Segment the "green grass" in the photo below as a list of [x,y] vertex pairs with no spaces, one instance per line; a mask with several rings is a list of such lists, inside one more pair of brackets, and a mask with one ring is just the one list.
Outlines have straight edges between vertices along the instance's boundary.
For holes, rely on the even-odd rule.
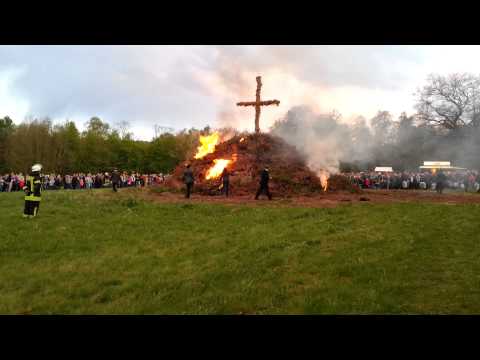
[[29,220],[21,217],[23,206],[22,193],[0,194],[0,313],[131,314],[248,314],[451,313],[480,313],[480,205],[407,204],[403,203],[382,205],[366,203],[348,204],[335,208],[314,209],[261,206],[257,207],[198,204],[160,204],[138,200],[132,193],[121,192],[114,197],[108,189],[89,192],[45,192],[38,218]]

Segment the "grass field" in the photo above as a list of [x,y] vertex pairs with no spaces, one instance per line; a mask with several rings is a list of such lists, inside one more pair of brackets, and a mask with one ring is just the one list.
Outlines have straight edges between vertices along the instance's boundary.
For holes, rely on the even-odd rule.
[[110,190],[44,192],[38,219],[21,218],[23,206],[22,193],[0,194],[0,313],[7,314],[249,314],[337,314],[480,313],[480,205],[454,205],[415,203],[376,204],[365,203],[347,204],[333,208],[313,208],[277,207],[267,201],[261,206],[194,204],[163,204],[138,200],[134,192],[121,192],[114,196]]

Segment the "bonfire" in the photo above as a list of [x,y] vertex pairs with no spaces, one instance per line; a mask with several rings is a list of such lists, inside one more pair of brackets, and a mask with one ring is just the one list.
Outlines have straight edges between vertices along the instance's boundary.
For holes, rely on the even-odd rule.
[[[294,194],[309,194],[323,190],[320,178],[306,166],[305,160],[294,147],[288,144],[280,138],[267,134],[243,134],[234,136],[230,138],[224,138],[220,133],[216,132],[207,136],[200,136],[200,145],[190,161],[188,161],[195,175],[195,192],[210,195],[220,194],[221,186],[221,175],[225,167],[231,174],[230,181],[232,194],[237,195],[254,194],[258,187],[260,172],[265,166],[269,167],[272,178],[270,186],[271,190],[277,196],[286,196]],[[185,162],[176,168],[169,186],[179,188],[183,186],[182,179]]]
[[[280,138],[260,132],[260,114],[262,106],[279,105],[280,100],[261,100],[261,76],[256,77],[257,86],[255,96],[255,101],[239,102],[237,106],[251,106],[255,108],[255,133],[238,135],[228,138],[217,132],[199,138],[200,144],[190,163],[195,177],[194,192],[213,195],[220,193],[222,172],[226,169],[230,172],[230,184],[233,195],[241,195],[254,194],[258,188],[260,171],[265,167],[269,166],[271,178],[270,190],[277,196],[288,196],[294,194],[311,194],[317,192],[327,191],[329,184],[329,176],[328,172],[321,171],[317,174],[311,171],[305,163],[305,158],[293,147]],[[175,170],[167,185],[178,189],[183,187],[182,179],[185,164],[181,164]]]

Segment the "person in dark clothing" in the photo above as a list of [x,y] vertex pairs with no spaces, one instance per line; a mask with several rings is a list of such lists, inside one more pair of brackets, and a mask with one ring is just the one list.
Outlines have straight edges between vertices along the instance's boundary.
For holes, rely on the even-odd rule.
[[25,201],[24,212],[23,216],[27,218],[33,218],[38,214],[39,206],[41,199],[41,183],[40,172],[42,168],[41,164],[36,164],[32,166],[32,175],[27,177],[25,185],[23,189],[25,192]]
[[439,171],[436,177],[436,187],[437,193],[443,194],[442,193],[445,185],[446,179],[446,175],[442,172],[444,171]]
[[465,174],[463,178],[463,179],[462,183],[463,181],[464,191],[466,192],[468,191],[469,183],[468,178],[468,174]]
[[57,176],[55,179],[54,186],[55,184],[55,190],[59,190],[61,188],[62,184],[62,180],[60,176]]
[[79,180],[76,174],[74,176],[73,174],[72,181],[72,189],[76,190],[79,186]]
[[194,182],[194,177],[193,172],[189,163],[186,165],[186,169],[184,172],[183,176],[183,180],[186,185],[186,193],[185,197],[188,198],[190,198]]
[[120,182],[120,176],[117,169],[114,169],[111,179],[112,183],[112,187],[114,192],[117,192],[117,188]]
[[100,177],[98,173],[95,177],[94,183],[94,187],[97,188],[101,188],[102,186],[101,178]]
[[225,194],[227,198],[229,195],[229,180],[230,174],[226,167],[223,171],[221,176],[222,180],[222,190]]
[[9,191],[9,187],[12,180],[12,177],[9,173],[5,180],[4,188],[5,190],[3,191],[7,192]]
[[264,193],[268,196],[269,200],[272,200],[272,195],[269,190],[268,184],[269,184],[270,177],[269,170],[266,166],[262,172],[261,171],[260,178],[260,186],[256,194],[255,199],[258,200],[260,193]]

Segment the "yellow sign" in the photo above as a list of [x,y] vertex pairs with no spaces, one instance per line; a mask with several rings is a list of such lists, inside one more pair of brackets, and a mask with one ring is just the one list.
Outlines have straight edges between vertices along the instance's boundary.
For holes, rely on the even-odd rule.
[[424,161],[424,166],[451,166],[451,163],[448,161]]

